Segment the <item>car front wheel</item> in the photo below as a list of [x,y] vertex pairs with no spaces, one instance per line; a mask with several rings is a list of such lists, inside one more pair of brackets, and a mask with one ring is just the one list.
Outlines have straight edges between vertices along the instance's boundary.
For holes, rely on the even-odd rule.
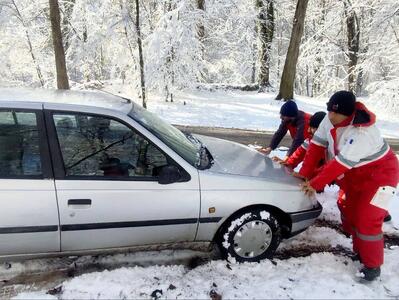
[[243,213],[230,221],[221,233],[219,246],[224,256],[231,260],[239,262],[257,262],[263,259],[272,257],[281,240],[281,231],[279,221],[271,213],[265,210],[256,210]]

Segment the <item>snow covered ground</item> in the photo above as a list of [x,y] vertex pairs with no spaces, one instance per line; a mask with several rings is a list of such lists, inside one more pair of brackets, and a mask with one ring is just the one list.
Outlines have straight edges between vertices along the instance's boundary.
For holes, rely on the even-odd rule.
[[[281,102],[274,100],[276,93],[268,93],[246,92],[234,90],[225,90],[217,89],[210,91],[205,89],[193,91],[179,92],[175,94],[175,103],[165,102],[163,97],[156,95],[149,95],[148,105],[148,109],[172,124],[182,125],[203,126],[233,128],[273,131],[277,128],[280,122],[279,113]],[[361,98],[357,100],[364,102],[377,116],[377,124],[384,136],[395,138],[399,138],[399,116],[392,113],[388,108],[384,108],[382,100],[377,101],[369,98]],[[297,95],[296,99],[299,109],[312,113],[319,111],[326,111],[326,106],[327,98],[311,98]],[[112,85],[105,89],[116,93],[120,92],[132,99],[135,99],[128,87],[124,86]]]
[[[63,281],[58,295],[47,294],[48,289],[20,293],[14,299],[147,299],[151,298],[172,299],[208,299],[219,295],[224,299],[263,299],[267,298],[282,299],[384,299],[388,298],[399,299],[399,247],[395,246],[385,249],[385,262],[380,280],[367,284],[361,284],[355,274],[361,265],[340,254],[326,252],[316,253],[297,258],[294,252],[309,248],[342,246],[348,252],[351,248],[351,240],[333,228],[326,226],[314,225],[303,233],[289,240],[283,241],[278,250],[277,254],[291,249],[292,258],[268,260],[258,263],[235,264],[220,260],[213,260],[194,268],[188,267],[184,264],[174,264],[173,262],[191,254],[188,250],[174,251],[146,252],[113,255],[101,258],[100,262],[110,264],[124,262],[137,262],[137,266],[119,268],[114,270],[88,273]],[[324,193],[316,196],[323,206],[323,211],[319,219],[328,221],[334,224],[339,222],[339,213],[335,203],[338,189],[335,185],[327,188]],[[397,196],[390,209],[393,220],[383,226],[385,232],[399,237],[399,197]],[[21,272],[37,268],[39,263],[42,268],[46,268],[46,259],[37,261],[13,264],[11,269],[0,268],[0,277],[16,270]],[[283,156],[284,152],[276,151],[271,155]],[[27,289],[36,290],[33,285]]]

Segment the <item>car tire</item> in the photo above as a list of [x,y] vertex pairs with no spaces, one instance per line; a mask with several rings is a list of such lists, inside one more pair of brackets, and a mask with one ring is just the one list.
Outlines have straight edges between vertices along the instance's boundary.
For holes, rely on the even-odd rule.
[[219,239],[219,249],[224,257],[233,262],[259,262],[260,260],[272,257],[281,241],[281,229],[277,218],[269,212],[265,210],[257,210],[244,212],[230,220],[221,232]]

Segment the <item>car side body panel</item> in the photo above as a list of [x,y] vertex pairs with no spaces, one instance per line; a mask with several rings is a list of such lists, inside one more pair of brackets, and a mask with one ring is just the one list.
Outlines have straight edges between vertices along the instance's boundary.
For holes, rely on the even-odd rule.
[[[198,178],[198,171],[165,146],[162,142],[124,113],[101,108],[91,108],[45,103],[44,106],[46,110],[56,113],[63,112],[75,112],[93,114],[110,117],[123,122],[140,133],[157,146],[189,173],[189,181],[163,185],[154,180],[138,180],[134,178],[123,180],[101,180],[93,178],[79,179],[55,178],[58,200],[61,229],[61,251],[67,251],[130,246],[187,241],[193,241],[197,230],[200,205],[200,196]],[[70,200],[78,200],[80,199],[90,201],[90,205],[69,205]]]
[[[218,229],[226,220],[230,216],[240,209],[251,206],[272,206],[286,213],[287,217],[290,218],[292,223],[291,231],[295,232],[307,227],[312,224],[321,211],[320,207],[316,200],[313,201],[303,195],[299,188],[294,186],[287,186],[284,183],[270,182],[264,179],[258,179],[242,176],[213,173],[210,171],[200,171],[201,193],[201,218],[214,217],[220,217],[218,224],[200,224],[197,236],[197,240],[211,240]],[[311,212],[315,210],[319,212],[308,215],[306,220],[291,219],[291,214],[301,212]]]
[[44,129],[44,122],[41,103],[12,102],[13,98],[6,98],[10,101],[0,101],[0,111],[4,117],[12,111],[16,111],[12,119],[3,119],[1,125],[2,129],[0,147],[2,155],[0,186],[0,200],[1,204],[0,215],[0,255],[17,254],[25,254],[56,251],[60,251],[60,238],[58,212],[54,182],[51,178],[52,174],[51,165],[49,158],[48,146]]
[[57,204],[53,180],[23,180],[25,179],[12,180],[0,179],[0,198],[2,203],[2,207],[0,211],[0,255],[15,254],[24,254],[56,251],[60,251],[60,237]]
[[[192,182],[161,185],[157,182],[123,181],[67,180],[56,180],[60,217],[62,242],[61,247],[62,251],[131,246],[149,244],[188,241],[194,240],[197,227],[199,206],[200,204],[198,187]],[[69,199],[91,199],[91,205],[68,205]]]

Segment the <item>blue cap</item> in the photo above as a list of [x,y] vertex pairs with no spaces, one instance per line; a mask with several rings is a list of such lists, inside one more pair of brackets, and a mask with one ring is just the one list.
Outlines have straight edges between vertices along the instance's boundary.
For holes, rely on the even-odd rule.
[[294,101],[290,100],[286,102],[281,106],[280,113],[282,116],[291,117],[297,117],[298,113],[298,109],[297,105]]

